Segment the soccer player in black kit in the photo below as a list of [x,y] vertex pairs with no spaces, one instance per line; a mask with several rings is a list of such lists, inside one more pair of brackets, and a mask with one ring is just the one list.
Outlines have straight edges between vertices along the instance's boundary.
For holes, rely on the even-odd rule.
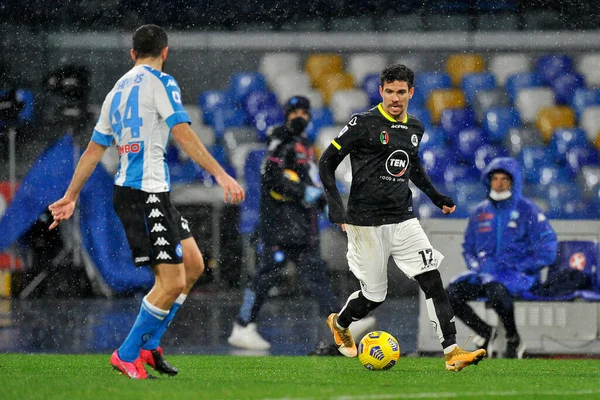
[[[448,300],[438,268],[444,256],[433,248],[413,212],[409,179],[422,191],[446,214],[454,212],[456,207],[453,200],[437,191],[421,163],[418,152],[424,128],[421,122],[407,112],[409,101],[414,92],[414,72],[405,66],[397,64],[386,68],[381,72],[380,89],[382,101],[379,105],[363,113],[353,116],[324,152],[320,160],[320,173],[328,204],[330,221],[341,226],[348,236],[348,248],[347,257],[350,269],[360,282],[361,290],[351,294],[342,310],[329,316],[327,322],[340,352],[349,358],[357,356],[356,344],[348,328],[351,322],[361,319],[384,302],[387,292],[387,261],[391,254],[396,264],[408,277],[416,280],[425,295],[428,313],[444,350],[446,370],[459,371],[482,360],[487,353],[482,349],[472,352],[465,351],[456,344],[455,316]],[[346,211],[335,183],[335,169],[349,153],[352,169],[352,182]]]

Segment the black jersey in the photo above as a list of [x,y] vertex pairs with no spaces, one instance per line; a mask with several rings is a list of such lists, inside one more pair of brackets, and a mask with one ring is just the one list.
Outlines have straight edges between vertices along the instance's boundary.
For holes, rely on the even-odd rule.
[[[320,172],[329,207],[329,217],[332,222],[366,226],[376,226],[401,222],[415,217],[413,212],[412,195],[409,186],[409,178],[438,206],[453,204],[452,200],[442,195],[434,188],[421,163],[418,152],[424,129],[423,124],[414,116],[407,114],[403,121],[397,121],[386,112],[381,104],[352,118],[322,155],[320,162]],[[335,183],[335,169],[349,153],[352,170],[352,181],[347,212],[344,212],[342,200]]]

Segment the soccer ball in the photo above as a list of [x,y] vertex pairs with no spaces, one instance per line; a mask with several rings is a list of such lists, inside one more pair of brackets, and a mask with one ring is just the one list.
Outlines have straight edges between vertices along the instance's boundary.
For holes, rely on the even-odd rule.
[[400,356],[400,347],[396,339],[389,333],[382,331],[374,331],[365,335],[359,343],[358,352],[358,356],[361,363],[369,370],[387,370],[393,367],[396,363]]

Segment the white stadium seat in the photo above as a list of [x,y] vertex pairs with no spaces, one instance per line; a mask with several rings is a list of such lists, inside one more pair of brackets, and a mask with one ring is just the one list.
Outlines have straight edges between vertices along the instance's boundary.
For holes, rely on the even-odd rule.
[[344,123],[348,122],[352,114],[358,111],[362,111],[368,108],[369,104],[369,100],[365,91],[360,89],[351,89],[347,90],[339,90],[334,93],[330,102],[330,107],[333,113],[334,122],[339,123]]
[[266,78],[269,83],[273,82],[278,75],[290,72],[300,72],[300,54],[286,52],[284,53],[266,53],[262,58],[260,62],[259,70]]
[[514,74],[530,71],[531,65],[531,58],[527,55],[519,53],[501,53],[495,55],[490,59],[488,67],[493,74],[496,80],[496,84],[500,86],[504,86],[508,77]]
[[379,73],[386,67],[387,63],[386,56],[376,53],[360,53],[356,54],[350,55],[346,70],[353,76],[356,86],[360,86],[367,75],[374,73]]
[[541,108],[555,105],[554,93],[550,88],[542,87],[537,87],[535,88],[525,88],[518,91],[515,104],[523,123],[531,123],[535,122],[538,110]]
[[273,91],[277,96],[281,104],[284,102],[297,90],[310,90],[311,86],[310,79],[306,73],[299,71],[290,71],[277,76],[271,84]]
[[585,80],[587,86],[592,87],[600,87],[600,53],[588,53],[580,56],[578,60],[576,65],[576,69],[584,76]]
[[585,109],[581,117],[580,122],[580,126],[585,132],[588,139],[592,143],[597,140],[600,129],[600,106],[592,106]]

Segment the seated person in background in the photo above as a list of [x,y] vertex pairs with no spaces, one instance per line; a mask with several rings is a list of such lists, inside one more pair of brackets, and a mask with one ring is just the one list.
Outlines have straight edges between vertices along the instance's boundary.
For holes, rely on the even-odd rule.
[[556,257],[558,243],[556,235],[542,211],[530,200],[522,196],[522,172],[516,160],[508,157],[500,157],[492,160],[483,173],[482,179],[488,190],[488,198],[478,205],[474,212],[470,215],[463,245],[463,255],[469,270],[453,279],[447,288],[448,295],[456,316],[480,336],[478,345],[486,349],[490,357],[493,356],[491,346],[497,334],[495,328],[488,325],[466,303],[481,298],[487,298],[488,303],[498,315],[506,331],[506,358],[522,358],[525,347],[521,342],[515,323],[513,298],[522,292],[530,290],[538,280],[539,270],[553,263]]

